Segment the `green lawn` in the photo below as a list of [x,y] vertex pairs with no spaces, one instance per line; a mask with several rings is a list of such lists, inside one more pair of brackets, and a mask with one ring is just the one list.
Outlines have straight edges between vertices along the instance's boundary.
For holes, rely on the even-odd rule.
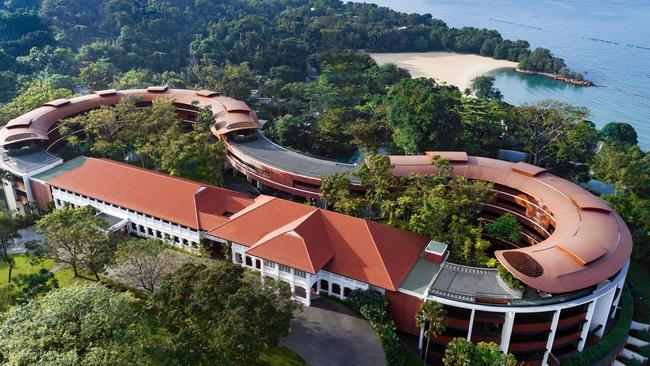
[[[30,263],[29,257],[21,254],[11,256],[15,259],[15,264],[12,271],[12,278],[18,275],[23,274],[30,274],[37,273],[41,268],[50,269],[54,266],[54,262],[50,260],[45,260],[39,263],[35,264]],[[6,262],[2,261],[0,263],[0,285],[8,283],[8,274],[9,268]]]
[[94,282],[94,276],[86,273],[80,272],[80,277],[75,278],[74,273],[71,267],[64,267],[59,270],[55,273],[55,277],[59,283],[59,287],[78,286],[83,285],[89,282]]
[[265,366],[306,366],[307,364],[300,356],[288,348],[284,346],[279,346],[277,347],[271,348],[264,351],[260,356],[260,365]]

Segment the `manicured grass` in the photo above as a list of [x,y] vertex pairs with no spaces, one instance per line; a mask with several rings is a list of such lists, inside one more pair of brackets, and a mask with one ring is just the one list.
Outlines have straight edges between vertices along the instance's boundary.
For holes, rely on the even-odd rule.
[[[34,264],[30,263],[29,257],[24,255],[18,254],[20,255],[13,255],[15,262],[12,272],[12,278],[18,275],[25,274],[30,274],[37,273],[41,268],[50,269],[54,266],[54,262],[50,260],[45,260]],[[7,284],[8,278],[8,274],[9,268],[6,262],[0,260],[0,284]]]
[[81,277],[74,278],[74,273],[71,267],[64,267],[59,270],[55,273],[55,277],[59,283],[59,287],[78,286],[84,285],[90,282],[94,282],[94,277],[90,274],[80,272]]
[[270,348],[262,352],[260,356],[260,365],[265,366],[306,366],[307,364],[300,356],[288,348],[284,346],[279,346],[277,347]]

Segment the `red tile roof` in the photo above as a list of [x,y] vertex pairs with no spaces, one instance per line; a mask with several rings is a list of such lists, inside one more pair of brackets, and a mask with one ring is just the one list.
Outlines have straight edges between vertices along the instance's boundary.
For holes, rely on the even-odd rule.
[[240,193],[163,174],[106,159],[89,158],[83,165],[48,181],[49,185],[67,190],[166,220],[195,229],[208,230],[227,221],[229,213],[235,213],[254,203],[252,199]]
[[247,253],[261,258],[270,260],[314,274],[318,272],[334,255],[334,250],[329,240],[321,212],[317,209],[310,213],[266,235],[250,248]]
[[178,178],[104,159],[89,158],[83,165],[48,181],[49,185],[67,190],[193,228],[203,230],[214,236],[250,247],[247,252],[252,255],[315,274],[322,269],[393,291],[398,289],[428,243],[428,238],[376,223],[269,196],[260,196],[253,200],[239,193]]
[[[246,253],[313,273],[321,269],[393,291],[397,290],[430,240],[426,237],[369,221],[324,210],[276,198],[260,196],[255,203],[232,217],[230,221],[210,231],[210,235],[252,247]],[[330,256],[330,247],[334,256]]]

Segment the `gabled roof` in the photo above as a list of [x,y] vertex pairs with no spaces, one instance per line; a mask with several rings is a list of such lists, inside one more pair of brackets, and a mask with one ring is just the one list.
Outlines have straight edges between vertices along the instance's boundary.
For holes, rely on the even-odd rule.
[[89,158],[78,167],[47,181],[49,185],[67,190],[166,220],[195,229],[207,230],[228,221],[228,215],[241,210],[255,202],[244,194],[167,175],[105,159]]
[[405,279],[429,241],[427,237],[370,221],[344,215],[329,211],[322,210],[331,243],[336,253],[334,257],[324,268],[325,270],[368,283],[392,291],[396,291]]
[[334,255],[334,251],[330,243],[320,209],[314,211],[266,235],[250,248],[246,253],[286,265],[315,275]]
[[369,221],[316,208],[277,198],[261,196],[256,199],[256,203],[239,212],[226,223],[210,231],[209,235],[251,247],[246,253],[316,274],[320,268],[341,275],[393,291],[397,290],[415,264],[420,254],[430,240],[426,237]]

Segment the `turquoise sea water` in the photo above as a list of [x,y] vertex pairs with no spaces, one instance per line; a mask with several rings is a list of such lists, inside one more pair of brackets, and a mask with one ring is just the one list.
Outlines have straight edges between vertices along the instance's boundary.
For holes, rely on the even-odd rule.
[[529,40],[532,47],[545,47],[564,59],[572,70],[583,73],[585,77],[602,86],[588,88],[578,87],[543,77],[519,74],[511,71],[496,72],[496,85],[509,103],[518,104],[551,98],[586,107],[591,111],[591,119],[600,127],[609,121],[623,121],[632,124],[638,133],[641,146],[650,150],[650,1],[621,0],[617,1],[555,1],[507,0],[497,1],[461,0],[453,1],[419,0],[399,1],[373,0],[377,4],[408,12],[429,13],[453,26],[471,26],[497,29],[505,38]]

